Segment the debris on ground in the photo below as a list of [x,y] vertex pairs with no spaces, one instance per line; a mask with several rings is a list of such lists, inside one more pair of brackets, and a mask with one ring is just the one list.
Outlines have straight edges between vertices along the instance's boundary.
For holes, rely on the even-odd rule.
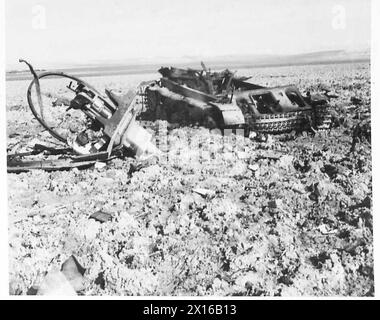
[[[206,128],[194,126],[168,126],[166,153],[145,165],[133,157],[115,158],[101,170],[95,169],[59,171],[48,172],[40,170],[8,174],[9,268],[10,295],[25,295],[33,286],[41,283],[47,270],[60,270],[67,257],[74,256],[86,270],[84,289],[76,294],[86,295],[255,296],[374,296],[374,276],[371,145],[365,137],[368,128],[354,134],[355,127],[365,120],[357,117],[357,108],[363,108],[361,115],[370,114],[370,67],[365,63],[323,65],[244,69],[239,73],[253,76],[253,83],[265,83],[268,87],[296,83],[301,92],[318,92],[318,82],[327,83],[339,97],[330,102],[338,120],[335,126],[326,132],[288,133],[261,140],[247,138],[237,139],[212,133]],[[25,95],[29,81],[7,81],[7,153],[28,152],[36,143],[54,145],[54,140],[27,111]],[[124,91],[137,86],[147,75],[112,77],[90,77],[91,82],[101,88],[110,87]],[[145,122],[143,127],[154,136],[159,136],[167,120]],[[89,218],[89,214],[98,211],[112,213],[113,219],[104,223]],[[214,196],[207,198],[193,191],[198,188],[215,191]],[[361,97],[362,105],[350,109],[352,96]],[[52,92],[62,86],[58,79],[52,81]],[[354,152],[350,152],[353,136],[357,136]],[[249,154],[238,157],[238,151]],[[272,76],[286,74],[285,78]]]
[[37,293],[37,295],[52,296],[72,296],[77,295],[75,291],[70,282],[62,272],[58,270],[53,270],[47,274],[42,282],[39,286]]
[[[74,159],[78,162],[83,161],[83,165],[79,163],[74,164],[63,159],[55,160],[24,161],[19,159],[29,155],[33,155],[37,153],[21,153],[12,155],[18,158],[17,162],[8,159],[8,172],[14,173],[38,169],[50,171],[57,170],[66,170],[72,168],[81,168],[95,164],[97,169],[101,168],[105,164],[93,163],[89,164],[86,160],[110,160],[115,148],[119,150],[124,147],[137,157],[145,158],[160,152],[151,141],[151,135],[135,121],[142,107],[134,101],[138,95],[133,89],[120,97],[109,90],[105,90],[106,95],[102,95],[93,87],[79,78],[60,72],[45,72],[37,75],[31,64],[20,58],[20,62],[27,64],[34,78],[28,87],[27,99],[30,110],[35,118],[51,136],[69,146],[67,150],[83,156]],[[58,98],[50,103],[56,110],[58,105],[70,105],[58,116],[62,118],[70,117],[68,111],[72,109],[82,111],[85,123],[68,123],[69,134],[62,134],[62,124],[49,124],[45,118],[46,113],[46,106],[43,102],[40,83],[42,79],[56,77],[70,79],[70,84],[66,87],[74,93],[74,97],[70,101],[66,98]],[[35,86],[40,113],[38,112],[32,97],[33,86]],[[57,151],[53,149],[57,155]]]
[[61,271],[69,282],[76,292],[80,292],[84,290],[85,288],[85,281],[84,274],[86,270],[80,264],[76,258],[72,255],[62,264]]
[[210,197],[215,196],[215,191],[207,189],[201,188],[194,188],[193,191],[194,192],[204,197]]
[[89,218],[92,219],[93,219],[102,223],[112,220],[112,215],[108,213],[100,211],[97,211],[92,214],[91,214]]
[[27,294],[30,295],[61,296],[71,296],[76,295],[84,290],[86,286],[86,281],[84,277],[85,270],[79,263],[76,258],[72,255],[63,263],[60,269],[54,268],[45,274],[40,283],[35,284],[28,289]]

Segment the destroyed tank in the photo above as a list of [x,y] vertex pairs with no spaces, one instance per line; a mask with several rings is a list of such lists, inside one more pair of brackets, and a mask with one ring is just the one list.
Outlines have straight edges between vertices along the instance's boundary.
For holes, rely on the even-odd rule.
[[227,129],[243,129],[247,135],[250,131],[273,134],[294,131],[329,129],[331,123],[331,117],[329,110],[328,97],[320,94],[303,96],[295,86],[291,85],[270,88],[248,82],[249,77],[236,77],[234,73],[227,69],[220,72],[211,72],[202,64],[202,69],[184,69],[173,67],[163,67],[158,70],[162,76],[160,80],[153,83],[145,89],[146,97],[146,114],[152,115],[157,119],[167,120],[168,122],[185,124],[194,123],[210,128]]

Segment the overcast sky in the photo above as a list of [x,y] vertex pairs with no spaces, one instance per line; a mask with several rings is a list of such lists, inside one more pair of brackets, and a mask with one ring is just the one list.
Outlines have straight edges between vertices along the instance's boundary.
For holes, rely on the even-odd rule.
[[287,54],[340,49],[365,49],[370,47],[370,0],[264,0],[136,0],[6,0],[6,43],[7,69],[17,65],[19,56],[28,59],[39,67],[94,63],[104,60],[119,60],[136,58],[153,59],[165,57],[236,55],[237,54]]

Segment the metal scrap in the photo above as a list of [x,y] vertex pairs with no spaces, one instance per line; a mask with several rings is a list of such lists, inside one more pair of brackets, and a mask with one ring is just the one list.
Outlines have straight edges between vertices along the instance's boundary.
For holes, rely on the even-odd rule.
[[96,161],[88,161],[76,162],[59,159],[57,160],[46,160],[24,161],[7,161],[7,173],[16,173],[25,172],[31,170],[38,169],[48,171],[67,170],[75,168],[81,169],[88,168],[94,165]]
[[93,219],[102,223],[106,222],[111,221],[113,217],[112,216],[111,214],[101,211],[97,211],[90,215],[89,219]]
[[[27,92],[28,104],[34,116],[45,129],[55,138],[67,144],[70,148],[58,149],[36,146],[33,151],[8,155],[8,172],[14,173],[36,169],[42,169],[47,171],[89,167],[94,164],[96,160],[106,161],[123,154],[119,149],[126,148],[132,151],[136,157],[143,157],[147,155],[157,154],[160,152],[151,141],[151,135],[136,122],[136,117],[142,109],[136,99],[140,94],[133,89],[123,96],[118,96],[106,90],[106,96],[101,95],[96,89],[79,78],[60,72],[45,72],[38,75],[27,61],[20,59],[19,61],[27,64],[34,78],[30,84]],[[47,77],[63,77],[71,80],[68,89],[75,93],[75,97],[70,102],[62,98],[54,100],[53,105],[62,104],[69,105],[68,109],[75,109],[83,111],[89,120],[89,126],[98,128],[101,133],[101,137],[89,139],[86,130],[79,132],[74,140],[70,140],[59,133],[45,122],[41,94],[40,79]],[[68,159],[29,161],[21,161],[20,158],[41,153],[45,151],[52,155],[75,153],[79,156]],[[33,85],[36,89],[40,113],[36,111],[31,95]]]

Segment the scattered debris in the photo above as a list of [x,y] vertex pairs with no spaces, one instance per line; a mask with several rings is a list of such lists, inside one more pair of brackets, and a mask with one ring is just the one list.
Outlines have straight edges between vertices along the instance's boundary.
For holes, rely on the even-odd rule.
[[253,140],[257,137],[257,133],[253,131],[252,130],[249,134],[249,138]]
[[292,190],[300,194],[304,194],[307,192],[304,190],[304,186],[301,185],[303,184],[298,183],[296,185],[295,183],[292,187]]
[[32,286],[28,289],[28,290],[26,294],[29,295],[37,295],[38,291],[38,287],[34,285]]
[[202,196],[203,197],[212,197],[216,195],[215,191],[207,189],[201,188],[194,188],[193,191],[194,192]]
[[268,201],[268,207],[271,208],[278,209],[282,207],[282,200],[280,199],[274,199],[276,200],[272,200]]
[[105,168],[107,164],[104,162],[96,162],[94,168],[99,170]]
[[73,296],[77,294],[70,282],[62,272],[58,270],[52,270],[47,274],[38,288],[37,295],[52,296]]
[[59,106],[63,105],[68,106],[70,105],[70,100],[64,97],[57,97],[55,101],[52,102],[52,105],[55,106]]
[[15,158],[22,157],[39,154],[43,152],[47,155],[58,155],[70,153],[73,150],[70,148],[55,148],[39,144],[35,144],[32,150],[32,151],[20,153],[12,154],[8,154],[7,156],[7,160],[11,160]]
[[352,98],[351,96],[351,102],[355,105],[361,105],[362,103],[362,99],[358,98],[353,96]]
[[112,220],[112,215],[108,213],[102,211],[98,211],[90,215],[89,219],[93,219],[102,223],[107,222]]
[[18,173],[36,169],[41,169],[46,171],[67,170],[75,168],[81,169],[88,168],[94,165],[96,161],[90,161],[76,162],[64,160],[58,159],[60,160],[54,160],[20,161],[8,161],[7,166],[7,173]]
[[334,234],[338,231],[333,229],[333,230],[328,227],[328,226],[329,225],[323,224],[319,226],[318,227],[317,229],[324,235]]
[[[82,80],[73,76],[60,72],[45,72],[37,75],[33,68],[27,61],[20,59],[20,61],[27,64],[34,78],[30,84],[27,92],[28,104],[34,116],[45,129],[55,138],[69,145],[73,151],[86,157],[89,155],[95,158],[102,158],[106,160],[110,158],[113,151],[116,148],[124,147],[132,150],[136,157],[145,157],[151,154],[157,154],[160,152],[151,141],[151,135],[144,129],[136,123],[135,119],[140,111],[141,106],[135,103],[137,93],[132,90],[122,96],[115,95],[112,91],[106,90],[107,96],[103,96],[93,87]],[[70,126],[70,130],[76,134],[76,138],[64,136],[45,121],[42,111],[45,110],[41,96],[40,79],[59,76],[71,80],[69,88],[76,96],[69,102],[58,99],[53,103],[54,107],[60,104],[70,104],[66,112],[71,109],[80,110],[84,112],[88,119],[88,129],[97,128],[101,135],[93,135],[92,140],[87,133],[87,129],[83,131],[77,132],[78,128]],[[50,171],[83,166],[80,164],[65,164],[63,160],[58,163],[46,163],[45,159],[40,162],[30,163],[26,162],[17,164],[8,161],[8,172],[15,173],[35,169],[41,169]],[[40,112],[39,114],[34,105],[31,95],[33,86],[35,86],[38,97],[38,101]],[[23,155],[11,155],[14,156],[26,156],[25,152]],[[103,158],[105,149],[107,157]]]
[[283,156],[283,153],[279,152],[270,151],[266,152],[262,152],[257,154],[256,159],[256,160],[263,159],[278,160]]
[[260,168],[258,164],[252,164],[254,165],[250,165],[249,164],[248,169],[255,172],[256,171],[260,169],[258,168]]
[[72,286],[76,292],[79,292],[85,289],[85,281],[84,274],[86,270],[86,269],[81,266],[75,256],[72,255],[62,264],[61,271],[65,276]]
[[85,281],[84,274],[86,270],[81,266],[75,256],[72,255],[63,263],[60,270],[54,269],[47,273],[42,282],[38,285],[34,285],[28,289],[27,295],[63,296],[71,296],[76,295],[85,289]]

